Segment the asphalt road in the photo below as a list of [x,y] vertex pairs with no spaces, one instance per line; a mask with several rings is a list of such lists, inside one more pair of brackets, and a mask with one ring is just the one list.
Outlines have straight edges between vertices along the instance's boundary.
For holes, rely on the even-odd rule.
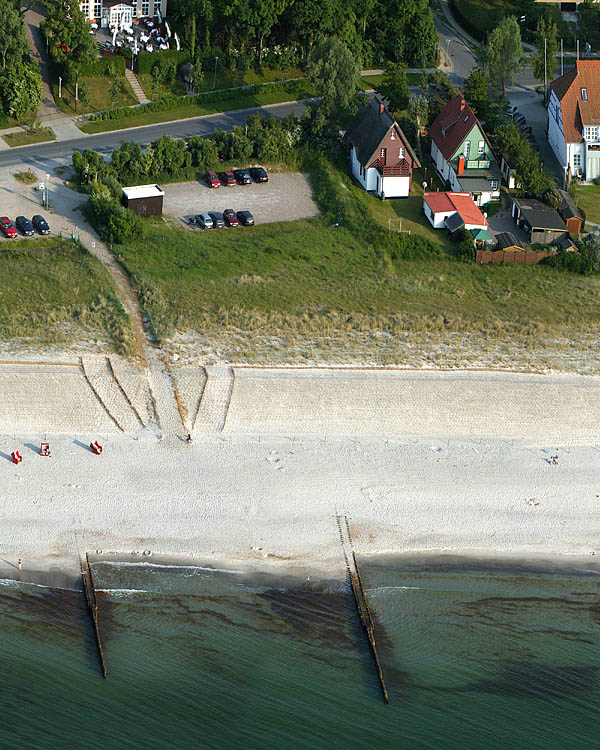
[[127,140],[147,144],[166,134],[179,138],[188,138],[195,135],[207,135],[218,129],[230,130],[234,125],[244,125],[251,115],[258,112],[284,118],[290,114],[300,115],[306,106],[305,101],[300,101],[247,109],[205,116],[196,118],[86,136],[74,140],[52,143],[44,143],[0,152],[0,168],[31,166],[50,172],[55,168],[70,162],[73,151],[81,151],[87,148],[102,153],[111,152]]
[[448,74],[449,79],[458,86],[462,86],[464,80],[470,73],[475,64],[476,60],[475,56],[468,46],[457,36],[455,31],[440,18],[434,15],[434,23],[438,36],[440,45],[443,49],[450,56],[453,66],[453,72]]

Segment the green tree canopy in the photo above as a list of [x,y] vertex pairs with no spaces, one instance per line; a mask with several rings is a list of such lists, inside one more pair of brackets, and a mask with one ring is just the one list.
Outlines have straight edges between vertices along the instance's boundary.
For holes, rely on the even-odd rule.
[[22,19],[14,3],[9,0],[0,0],[0,55],[2,63],[2,70],[19,65],[29,50]]
[[483,71],[475,67],[464,82],[464,96],[476,114],[480,117],[484,117],[489,108],[491,103],[488,91],[489,87],[489,76]]
[[389,108],[393,111],[397,112],[407,108],[410,100],[410,93],[408,86],[406,72],[406,66],[402,63],[390,63],[386,69],[381,84],[377,89],[377,93],[385,97],[389,102]]
[[359,64],[346,45],[335,37],[320,38],[311,55],[308,71],[309,79],[320,99],[319,110],[321,117],[335,126],[339,125],[347,116],[355,111],[357,94],[360,88],[360,68]]
[[536,51],[532,59],[532,68],[534,76],[539,80],[544,80],[545,74],[548,81],[552,80],[557,69],[558,64],[557,55],[559,48],[558,32],[556,24],[551,21],[546,22],[542,17],[535,38],[535,45]]
[[90,34],[90,25],[79,7],[79,3],[71,0],[48,0],[48,17],[39,25],[47,39],[49,53],[53,61],[61,65],[68,81],[77,80],[81,66],[94,60],[97,55],[94,39]]
[[15,66],[8,68],[0,78],[0,95],[4,111],[12,117],[18,119],[28,112],[36,111],[42,99],[42,79],[37,65],[31,62],[27,63],[21,62]]
[[519,195],[531,194],[539,196],[553,186],[553,180],[542,166],[538,155],[520,132],[514,123],[506,123],[497,129],[495,133],[500,152],[506,155],[510,164],[516,171],[516,188]]
[[491,84],[500,88],[503,96],[505,95],[506,86],[513,83],[516,75],[523,66],[524,59],[519,26],[515,16],[506,16],[493,30],[490,34],[486,45],[482,48],[481,61],[483,70],[488,74]]

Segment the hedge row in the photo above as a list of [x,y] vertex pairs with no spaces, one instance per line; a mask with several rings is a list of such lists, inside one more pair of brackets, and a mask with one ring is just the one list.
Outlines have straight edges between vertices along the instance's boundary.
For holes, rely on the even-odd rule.
[[96,59],[92,62],[82,65],[80,72],[81,76],[125,76],[125,58],[121,56],[107,56]]
[[157,54],[144,51],[140,51],[137,57],[137,72],[141,74],[150,74],[155,63],[161,60],[170,60],[175,62],[178,67],[186,63],[190,62],[190,54],[184,51],[170,50],[162,50]]
[[108,110],[89,116],[87,121],[111,120],[137,117],[146,112],[158,112],[174,110],[194,104],[200,106],[217,102],[235,99],[246,96],[282,91],[289,93],[306,94],[306,80],[299,80],[285,83],[277,83],[259,84],[241,89],[228,89],[200,94],[194,97],[184,96],[177,97],[173,96],[163,98],[158,101],[132,108],[124,107]]

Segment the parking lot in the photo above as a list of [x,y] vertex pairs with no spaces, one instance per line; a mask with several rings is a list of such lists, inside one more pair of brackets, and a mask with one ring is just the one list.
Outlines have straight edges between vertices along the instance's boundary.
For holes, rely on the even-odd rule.
[[[87,226],[79,208],[87,201],[87,195],[74,192],[64,185],[62,179],[52,173],[49,183],[49,196],[50,209],[46,209],[43,204],[45,195],[37,189],[38,182],[32,185],[20,183],[14,178],[13,172],[23,171],[16,169],[4,172],[0,176],[0,216],[7,216],[14,223],[17,216],[22,215],[30,219],[33,215],[40,214],[47,220],[52,235],[58,235],[69,236],[74,233],[78,233],[81,226]],[[32,169],[40,182],[47,182],[46,175],[39,170]],[[13,241],[0,232],[0,241],[9,242]],[[32,239],[41,236],[36,232]],[[19,239],[24,237],[18,232]]]
[[165,193],[163,208],[163,213],[185,221],[191,216],[209,211],[222,211],[228,208],[238,210],[249,210],[254,216],[256,224],[295,220],[319,215],[319,211],[313,200],[311,187],[306,176],[299,173],[278,173],[269,175],[269,182],[249,185],[237,185],[229,187],[209,188],[202,182],[176,183],[162,186]]

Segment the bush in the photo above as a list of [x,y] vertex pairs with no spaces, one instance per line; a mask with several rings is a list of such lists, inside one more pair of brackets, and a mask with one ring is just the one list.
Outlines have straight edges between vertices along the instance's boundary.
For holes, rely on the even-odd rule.
[[153,52],[140,51],[137,57],[137,73],[142,74],[150,74],[155,64],[165,61],[173,62],[177,68],[186,63],[192,61],[189,52],[173,50],[161,50],[163,51]]
[[125,58],[122,56],[109,56],[99,58],[89,63],[82,65],[80,71],[80,76],[85,77],[90,77],[106,75],[107,76],[125,76]]
[[94,186],[90,198],[83,209],[87,219],[105,241],[118,244],[122,244],[141,232],[142,228],[142,221],[140,217],[122,206],[111,194],[110,190],[103,185]]

